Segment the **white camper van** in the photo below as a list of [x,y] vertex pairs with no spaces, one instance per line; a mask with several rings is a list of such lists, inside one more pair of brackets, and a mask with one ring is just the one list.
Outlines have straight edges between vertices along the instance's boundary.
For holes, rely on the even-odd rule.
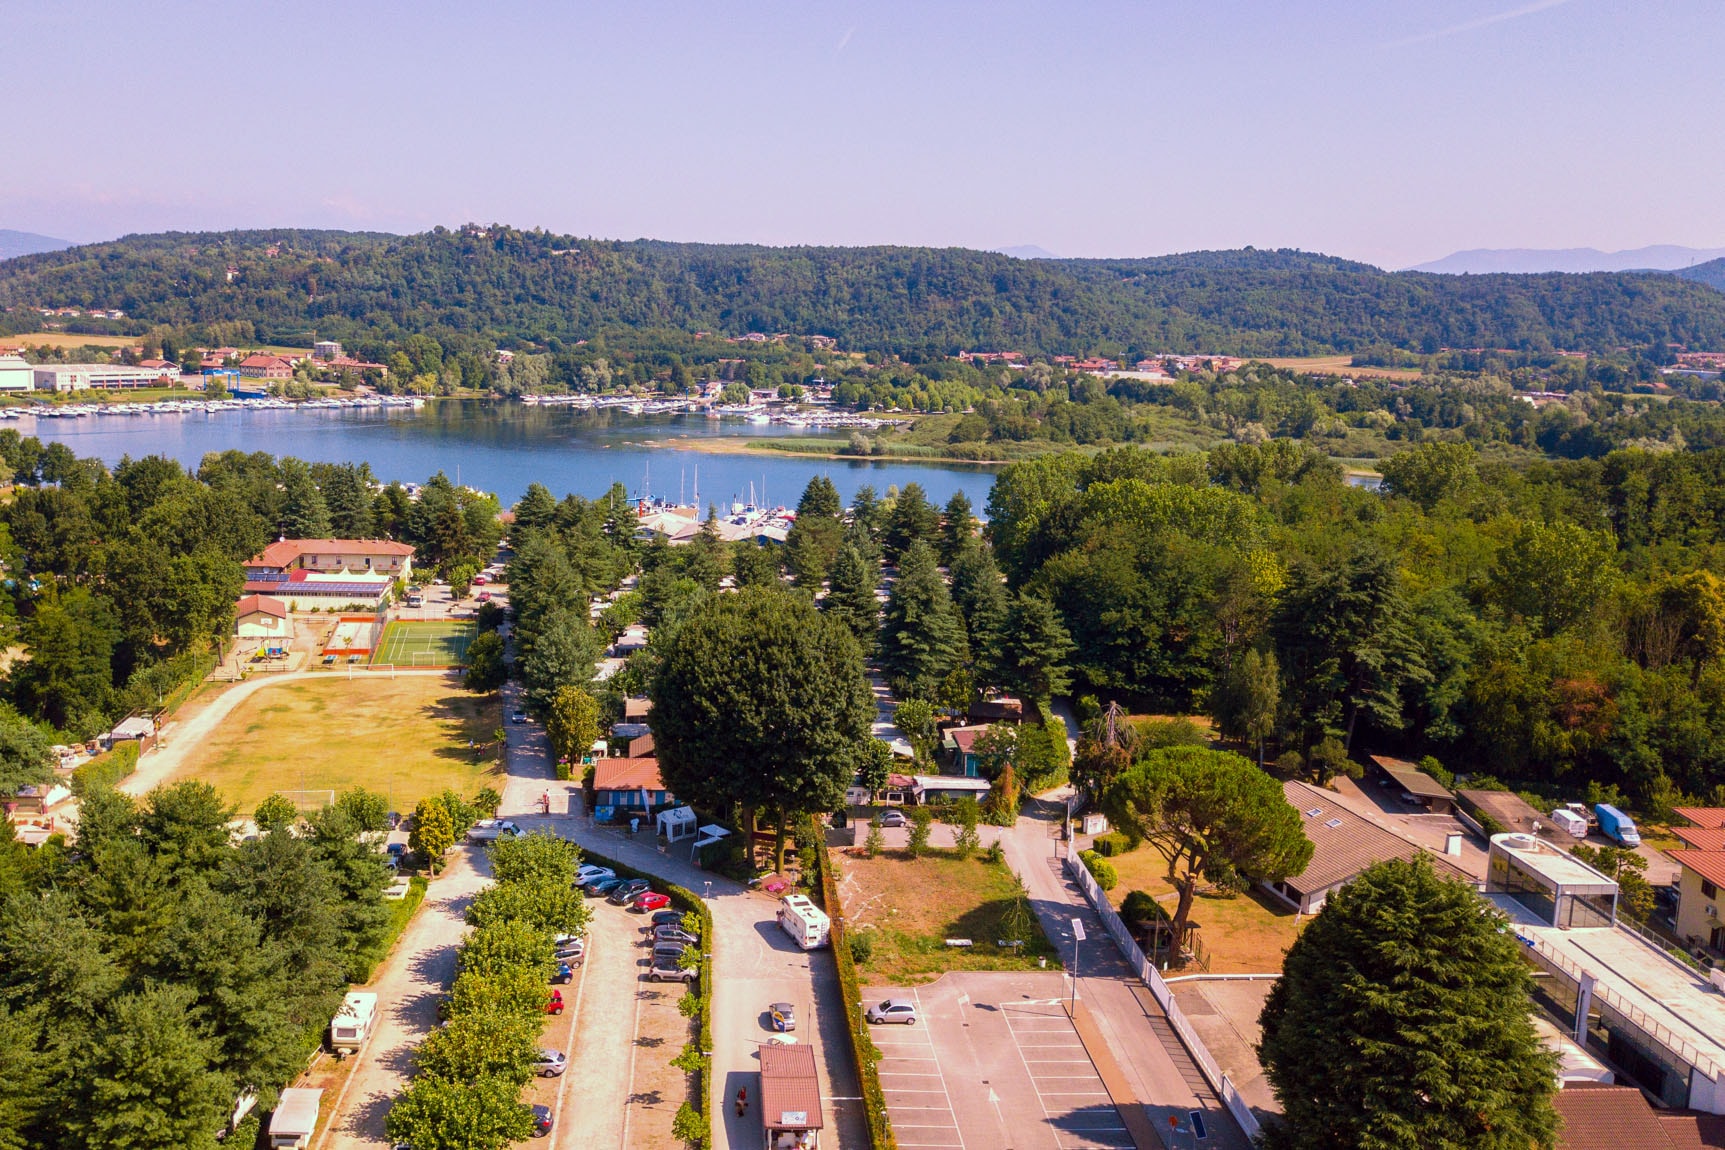
[[830,920],[826,913],[814,905],[810,899],[801,895],[789,895],[781,900],[781,906],[777,918],[782,928],[804,950],[819,948],[828,945],[830,934]]
[[268,1146],[273,1150],[307,1150],[315,1132],[322,1089],[290,1088],[282,1091],[269,1125]]
[[374,992],[354,992],[347,993],[341,1007],[331,1022],[329,1030],[329,1045],[332,1050],[338,1052],[357,1052],[367,1037],[376,1014],[377,996]]
[[1577,839],[1585,839],[1588,834],[1588,824],[1585,818],[1566,808],[1557,808],[1550,813],[1553,824]]

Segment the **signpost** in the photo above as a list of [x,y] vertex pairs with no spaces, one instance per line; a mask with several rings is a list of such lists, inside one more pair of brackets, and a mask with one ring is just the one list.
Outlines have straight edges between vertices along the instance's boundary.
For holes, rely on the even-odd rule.
[[1071,1002],[1068,1013],[1075,1016],[1075,1006],[1077,985],[1080,968],[1079,962],[1080,944],[1086,940],[1086,934],[1083,921],[1074,916],[1070,921],[1074,938],[1074,949],[1072,983]]

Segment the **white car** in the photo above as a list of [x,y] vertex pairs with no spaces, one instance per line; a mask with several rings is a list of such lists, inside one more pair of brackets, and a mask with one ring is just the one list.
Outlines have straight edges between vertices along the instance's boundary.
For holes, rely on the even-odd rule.
[[542,1077],[554,1077],[561,1076],[566,1068],[566,1057],[563,1052],[552,1049],[542,1049],[533,1067],[535,1073]]
[[468,833],[468,839],[472,842],[489,842],[505,836],[514,836],[520,834],[520,828],[509,820],[483,819],[475,823]]
[[882,1024],[893,1023],[914,1025],[917,1020],[915,1005],[908,1000],[896,999],[888,999],[866,1010],[867,1021],[872,1024]]
[[615,877],[615,872],[612,868],[591,864],[583,864],[578,870],[575,877],[574,886],[580,888],[600,879]]

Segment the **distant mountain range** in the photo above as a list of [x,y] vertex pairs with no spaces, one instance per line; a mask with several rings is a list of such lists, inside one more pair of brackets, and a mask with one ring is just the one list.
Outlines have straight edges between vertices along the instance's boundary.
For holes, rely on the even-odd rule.
[[1050,251],[1040,246],[1032,244],[1026,244],[992,249],[997,253],[1020,259],[1056,259],[1060,258]]
[[0,228],[0,259],[7,259],[19,256],[62,250],[74,246],[74,242],[38,234]]
[[1654,245],[1625,251],[1605,252],[1592,248],[1546,249],[1477,249],[1455,252],[1441,259],[1418,265],[1405,270],[1443,274],[1532,274],[1553,272],[1576,273],[1638,271],[1677,271],[1724,257],[1725,248],[1701,249],[1672,245]]

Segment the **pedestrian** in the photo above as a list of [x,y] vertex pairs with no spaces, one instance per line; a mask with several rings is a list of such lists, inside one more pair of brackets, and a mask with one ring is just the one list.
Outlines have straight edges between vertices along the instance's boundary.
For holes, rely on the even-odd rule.
[[736,1097],[736,1113],[739,1118],[744,1116],[747,1108],[747,1097],[746,1086],[738,1090]]

